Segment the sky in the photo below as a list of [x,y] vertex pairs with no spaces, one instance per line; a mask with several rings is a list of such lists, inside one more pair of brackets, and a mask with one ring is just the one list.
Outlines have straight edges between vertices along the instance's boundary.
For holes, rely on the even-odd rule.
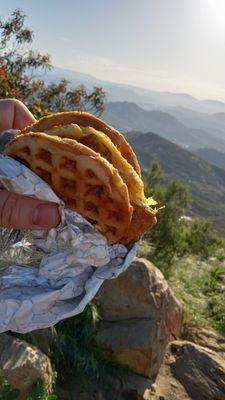
[[100,79],[139,86],[153,90],[188,93],[200,99],[206,98],[225,101],[225,0],[44,0],[0,0],[0,17],[6,20],[16,8],[21,8],[27,15],[26,25],[34,31],[34,40],[33,47],[44,53],[50,53],[53,65],[90,74]]

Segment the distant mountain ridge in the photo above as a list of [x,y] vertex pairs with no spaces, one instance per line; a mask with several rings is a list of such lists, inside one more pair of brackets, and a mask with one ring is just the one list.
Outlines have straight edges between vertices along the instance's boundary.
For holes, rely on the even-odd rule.
[[153,110],[148,111],[143,109],[136,104],[128,102],[111,102],[106,104],[105,109],[102,115],[103,120],[104,120],[116,128],[124,132],[131,130],[136,130],[140,132],[153,132],[169,140],[186,148],[192,149],[203,148],[203,147],[214,148],[225,152],[225,133],[224,138],[213,133],[202,129],[197,129],[185,126],[184,124],[172,115],[165,111]]
[[216,113],[212,114],[200,113],[180,106],[178,107],[174,107],[166,109],[166,111],[188,127],[201,129],[215,136],[220,138],[225,139],[225,113]]
[[[105,118],[112,124],[123,130],[141,130],[142,127],[143,132],[153,131],[162,136],[189,149],[206,148],[214,148],[225,153],[225,103],[215,100],[199,100],[188,94],[182,93],[159,92],[134,86],[110,82],[93,77],[89,74],[85,74],[76,71],[54,67],[51,71],[41,77],[48,83],[52,81],[57,82],[63,77],[69,80],[72,88],[84,83],[90,90],[95,86],[102,86],[105,90],[108,103],[105,114]],[[121,115],[120,106],[122,106],[124,115],[126,114],[126,119]],[[154,111],[155,115],[152,115],[143,112]],[[132,113],[136,116],[132,120]],[[139,124],[135,124],[135,118]]]
[[94,77],[90,74],[86,74],[76,71],[57,67],[53,67],[52,70],[43,75],[43,79],[48,83],[52,81],[56,82],[63,78],[70,80],[72,86],[82,84],[84,84],[88,87],[92,87],[95,85],[103,86],[106,92],[107,97],[107,101],[126,101],[133,102],[141,106],[145,105],[148,109],[150,108],[159,109],[171,107],[182,106],[199,112],[208,113],[225,113],[225,103],[217,100],[200,100],[186,93],[177,93],[163,92],[146,89],[140,87],[124,84],[111,82]]
[[142,168],[148,170],[153,160],[160,160],[163,169],[167,177],[179,179],[190,187],[193,202],[192,209],[193,213],[213,220],[216,227],[220,232],[225,232],[225,171],[213,166],[192,153],[177,145],[153,133],[149,132],[144,134],[137,132],[129,132],[126,136],[136,153]]
[[200,149],[195,150],[194,153],[199,157],[203,159],[213,165],[221,169],[225,170],[225,154],[215,149],[200,148]]

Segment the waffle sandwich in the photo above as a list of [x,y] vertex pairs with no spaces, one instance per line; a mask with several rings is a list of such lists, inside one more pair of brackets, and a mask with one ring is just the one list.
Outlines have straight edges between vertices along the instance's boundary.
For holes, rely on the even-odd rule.
[[139,165],[136,156],[122,134],[91,114],[78,112],[64,112],[45,117],[27,127],[6,146],[6,154],[18,160],[26,165],[48,183],[59,197],[64,201],[67,207],[78,212],[92,223],[107,239],[110,244],[117,243],[134,243],[149,229],[156,223],[155,213],[150,206],[155,203],[145,197],[143,184]]

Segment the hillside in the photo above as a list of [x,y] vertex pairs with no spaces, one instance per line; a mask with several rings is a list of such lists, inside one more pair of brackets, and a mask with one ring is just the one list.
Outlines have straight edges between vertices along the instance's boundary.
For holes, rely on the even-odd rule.
[[215,149],[211,149],[201,148],[194,151],[193,152],[199,157],[203,159],[213,165],[217,167],[225,170],[225,153],[219,151]]
[[175,107],[166,108],[163,110],[169,112],[169,114],[173,116],[179,121],[189,128],[201,129],[209,133],[214,136],[224,139],[225,137],[225,113],[220,113],[210,114],[197,112],[181,106]]
[[225,152],[225,133],[224,138],[216,136],[213,132],[209,132],[205,130],[188,127],[176,118],[167,112],[156,110],[147,111],[138,106],[137,104],[128,102],[115,102],[113,103],[107,103],[105,110],[102,116],[103,120],[104,120],[116,128],[124,132],[134,130],[141,132],[147,132],[151,131],[177,144],[189,149],[195,149],[204,147],[215,148]]
[[177,178],[186,183],[190,187],[193,203],[191,209],[192,213],[212,219],[215,225],[220,232],[225,232],[225,171],[213,166],[190,152],[175,144],[170,142],[155,134],[151,133],[141,134],[137,132],[129,132],[126,137],[136,152],[141,165],[144,169],[148,169],[153,161],[157,159],[161,161],[162,167],[168,178]]

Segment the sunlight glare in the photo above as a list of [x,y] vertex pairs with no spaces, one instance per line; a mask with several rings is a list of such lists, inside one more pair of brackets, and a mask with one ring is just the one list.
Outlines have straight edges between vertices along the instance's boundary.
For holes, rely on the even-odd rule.
[[213,32],[219,34],[225,33],[225,0],[208,0],[204,2],[203,2],[205,10],[207,13],[210,23],[211,27],[213,28]]

